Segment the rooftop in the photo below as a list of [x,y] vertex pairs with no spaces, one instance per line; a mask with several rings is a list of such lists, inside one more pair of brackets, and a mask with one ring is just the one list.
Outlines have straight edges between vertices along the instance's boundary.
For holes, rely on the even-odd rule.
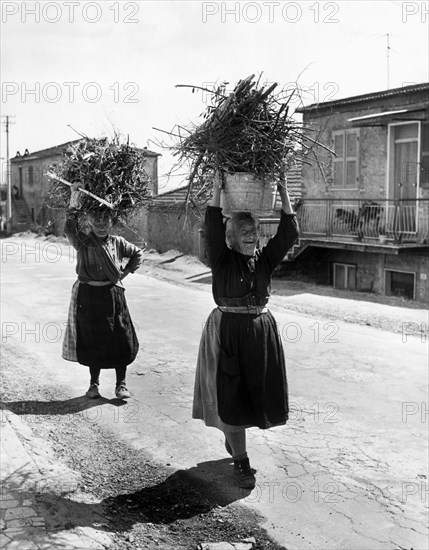
[[295,111],[302,113],[314,110],[328,109],[332,107],[344,106],[349,105],[366,102],[377,99],[382,99],[409,94],[420,93],[422,94],[422,102],[423,100],[423,92],[426,96],[426,101],[429,101],[429,83],[423,83],[386,90],[356,96],[325,102],[311,104],[300,108]]
[[[16,156],[11,159],[11,162],[18,162],[30,160],[35,160],[60,155],[71,145],[75,145],[82,140],[78,139],[77,140],[69,141],[62,144],[30,153],[25,148],[25,153],[21,155],[18,151]],[[149,150],[147,148],[139,149],[143,151],[149,156],[152,157],[160,156],[160,154]]]

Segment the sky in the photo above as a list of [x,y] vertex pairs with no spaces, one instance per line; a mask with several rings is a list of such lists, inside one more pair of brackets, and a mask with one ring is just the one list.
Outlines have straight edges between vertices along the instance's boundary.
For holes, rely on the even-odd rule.
[[11,115],[9,139],[11,158],[27,149],[32,152],[79,138],[79,133],[92,137],[112,136],[115,131],[138,147],[146,147],[162,155],[159,160],[160,192],[185,184],[184,176],[167,177],[175,159],[166,145],[173,144],[165,132],[202,121],[200,115],[207,106],[208,94],[175,85],[211,87],[226,81],[230,90],[238,80],[253,74],[261,77],[261,82],[278,82],[278,90],[297,88],[305,105],[429,81],[428,1],[278,1],[241,2],[161,1],[69,1],[13,2],[1,0],[1,133],[0,154],[3,167],[6,157],[5,115]]

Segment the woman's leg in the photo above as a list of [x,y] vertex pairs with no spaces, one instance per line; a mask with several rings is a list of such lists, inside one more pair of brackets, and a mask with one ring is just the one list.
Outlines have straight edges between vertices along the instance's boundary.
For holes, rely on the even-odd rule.
[[255,477],[250,465],[246,449],[246,433],[244,428],[237,432],[225,432],[226,441],[229,445],[234,462],[234,476],[237,482],[238,486],[247,489],[253,489],[255,485],[256,481]]
[[242,430],[235,432],[225,432],[225,436],[228,443],[232,452],[232,456],[234,460],[239,460],[247,458],[246,445],[246,433],[244,427]]
[[115,368],[116,374],[116,386],[115,393],[117,397],[121,399],[125,399],[131,397],[130,393],[126,387],[126,372],[127,366],[119,366]]
[[100,397],[100,394],[98,388],[99,384],[100,368],[99,368],[91,366],[89,367],[90,373],[90,385],[88,391],[86,392],[86,396],[91,399],[94,399]]
[[116,387],[121,386],[125,386],[126,384],[126,371],[127,367],[125,366],[120,366],[115,368],[116,374]]
[[95,384],[99,385],[99,381],[100,371],[102,369],[95,367],[91,366],[89,367],[90,371],[90,385]]

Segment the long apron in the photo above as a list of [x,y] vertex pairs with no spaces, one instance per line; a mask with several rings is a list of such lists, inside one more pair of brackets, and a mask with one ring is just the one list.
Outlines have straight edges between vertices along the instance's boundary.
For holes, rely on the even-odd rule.
[[202,419],[206,425],[216,427],[224,431],[236,431],[244,427],[257,426],[263,429],[285,424],[288,418],[288,391],[283,348],[275,320],[270,312],[259,315],[228,313],[222,313],[216,308],[211,313],[205,325],[200,343],[194,389],[193,418]]
[[63,343],[63,358],[68,360],[75,361],[87,366],[92,366],[103,369],[115,368],[119,366],[125,366],[133,362],[137,354],[139,347],[137,336],[131,319],[126,300],[124,288],[113,285],[95,286],[76,282],[73,287],[69,310],[68,322]]

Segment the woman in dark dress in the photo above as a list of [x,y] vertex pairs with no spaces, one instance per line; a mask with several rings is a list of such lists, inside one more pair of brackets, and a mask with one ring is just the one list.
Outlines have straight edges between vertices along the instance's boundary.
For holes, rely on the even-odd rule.
[[224,224],[220,203],[221,182],[217,178],[214,183],[212,203],[207,209],[205,221],[208,253],[213,278],[212,291],[217,307],[211,312],[205,325],[200,344],[194,391],[193,418],[204,420],[206,425],[216,427],[224,432],[226,449],[232,455],[234,462],[234,474],[239,487],[254,488],[255,480],[246,451],[246,428],[254,426],[265,429],[286,423],[288,416],[288,395],[284,355],[281,340],[274,317],[266,307],[269,299],[272,273],[298,238],[298,229],[285,184],[279,184],[278,189],[282,202],[281,219],[276,233],[262,250],[256,250],[258,238],[258,221],[249,213],[236,213]]
[[[116,369],[116,384],[115,393],[118,398],[125,399],[131,396],[126,386],[126,373],[127,365],[133,362],[138,352],[139,344],[130,316],[125,296],[125,290],[121,281],[130,273],[135,272],[142,263],[143,255],[142,250],[122,237],[110,235],[114,220],[109,211],[103,210],[89,216],[89,223],[91,231],[87,233],[79,229],[78,219],[79,192],[76,184],[72,189],[70,205],[67,211],[64,232],[70,243],[77,250],[77,262],[76,271],[79,278],[73,286],[68,321],[63,346],[63,358],[88,366],[90,371],[90,386],[86,394],[88,398],[100,398],[99,387],[100,369]],[[126,266],[122,266],[123,259],[128,259]]]

